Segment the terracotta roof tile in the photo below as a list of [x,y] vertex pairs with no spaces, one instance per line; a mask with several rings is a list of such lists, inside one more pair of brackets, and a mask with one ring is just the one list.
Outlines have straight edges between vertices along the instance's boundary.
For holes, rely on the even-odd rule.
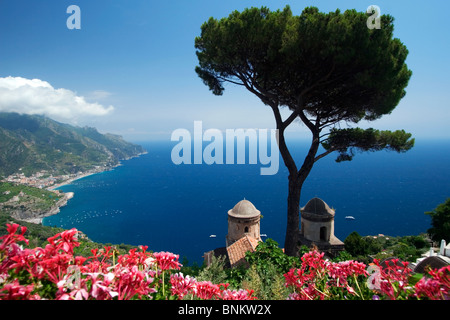
[[254,252],[259,241],[251,236],[246,235],[229,246],[227,247],[227,251],[231,267],[237,266],[241,264],[248,264],[245,260],[245,254],[249,251]]

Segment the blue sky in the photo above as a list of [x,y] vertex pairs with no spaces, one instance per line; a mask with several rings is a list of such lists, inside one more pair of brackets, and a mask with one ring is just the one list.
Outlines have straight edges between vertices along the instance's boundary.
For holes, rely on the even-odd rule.
[[[391,115],[363,126],[389,130],[404,129],[418,138],[450,138],[449,122],[450,116],[450,82],[449,78],[450,26],[449,22],[450,2],[433,0],[425,2],[400,0],[394,1],[313,1],[187,0],[154,1],[150,0],[32,0],[0,0],[0,76],[5,86],[16,86],[19,78],[22,84],[35,79],[39,80],[32,91],[20,91],[20,97],[12,96],[0,88],[0,110],[20,109],[24,103],[29,103],[28,112],[51,97],[67,106],[67,112],[56,120],[97,127],[100,131],[121,134],[128,140],[141,141],[152,139],[170,140],[170,133],[179,127],[192,131],[194,121],[201,120],[204,128],[274,128],[274,121],[271,111],[249,92],[239,87],[228,86],[223,96],[214,96],[195,74],[194,69],[197,64],[193,39],[200,34],[200,25],[210,17],[220,18],[227,16],[233,11],[255,6],[267,6],[272,10],[283,9],[288,3],[295,14],[300,14],[304,7],[317,6],[322,12],[351,9],[365,11],[370,4],[379,5],[382,14],[391,14],[395,19],[395,34],[409,49],[408,66],[413,72],[405,97]],[[65,11],[73,3],[81,8],[81,30],[69,30],[65,24],[70,15]],[[297,124],[291,130],[293,135],[310,138],[305,128]],[[76,100],[76,111],[68,104]],[[36,102],[37,96],[42,94],[43,98]]]

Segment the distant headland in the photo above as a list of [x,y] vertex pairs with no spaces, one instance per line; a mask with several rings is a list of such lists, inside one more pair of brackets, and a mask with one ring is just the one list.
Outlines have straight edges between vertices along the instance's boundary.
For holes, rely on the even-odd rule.
[[2,141],[0,148],[0,209],[9,212],[11,216],[19,220],[36,223],[41,223],[44,217],[58,213],[60,207],[66,205],[68,200],[72,198],[75,194],[61,192],[55,189],[79,179],[105,171],[111,170],[120,165],[120,161],[130,159],[148,153],[143,147],[126,141],[120,136],[112,134],[101,134],[95,128],[87,127],[82,128],[60,123],[44,116],[0,112],[0,137]]
[[23,174],[24,178],[42,174],[37,178],[44,178],[51,175],[56,176],[74,175],[83,172],[101,171],[118,165],[121,160],[137,156],[147,151],[141,146],[125,141],[121,136],[107,133],[103,134],[91,127],[77,127],[67,124],[60,123],[44,116],[0,112],[0,138],[2,142],[0,157],[0,176],[7,177],[11,175],[18,175]]

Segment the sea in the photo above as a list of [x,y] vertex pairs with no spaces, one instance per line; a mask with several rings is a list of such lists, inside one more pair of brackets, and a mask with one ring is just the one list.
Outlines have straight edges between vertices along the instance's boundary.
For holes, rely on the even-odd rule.
[[[260,163],[228,164],[174,164],[170,155],[177,142],[167,141],[139,142],[149,152],[138,157],[123,161],[117,168],[80,179],[58,189],[64,192],[73,192],[74,196],[60,212],[43,220],[43,225],[79,229],[95,242],[115,244],[145,245],[152,251],[168,251],[180,255],[180,259],[189,265],[202,263],[205,252],[224,246],[227,232],[227,213],[241,200],[246,199],[252,202],[261,213],[261,232],[263,241],[270,237],[283,247],[286,227],[288,179],[288,173],[280,157],[278,174],[261,176],[261,167],[268,166]],[[352,161],[337,163],[335,154],[331,154],[318,161],[303,186],[300,203],[301,208],[313,197],[319,197],[335,210],[335,236],[344,241],[349,234],[355,231],[363,236],[368,235],[404,236],[425,233],[431,226],[431,217],[424,212],[431,211],[450,196],[450,140],[425,140],[416,139],[415,147],[405,153],[383,151],[362,153],[357,153]],[[294,140],[288,142],[295,160],[301,164],[308,149],[308,141]],[[351,221],[346,216],[355,217]]]

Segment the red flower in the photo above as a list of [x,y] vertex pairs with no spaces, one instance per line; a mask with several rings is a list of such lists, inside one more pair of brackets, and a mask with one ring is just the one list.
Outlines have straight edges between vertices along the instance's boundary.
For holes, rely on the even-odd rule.
[[153,253],[153,256],[156,260],[156,262],[159,268],[164,271],[165,270],[175,269],[179,270],[182,265],[178,262],[179,256],[169,252],[161,252],[157,253]]
[[23,241],[27,244],[28,244],[28,240],[24,237],[25,231],[26,233],[27,228],[23,226],[21,226],[20,234],[16,234],[17,229],[18,231],[19,225],[17,224],[7,224],[7,230],[8,234],[4,236],[0,237],[1,242],[0,243],[0,251],[3,251],[13,243],[20,242],[18,241]]
[[220,290],[219,285],[213,284],[209,281],[203,281],[201,282],[197,282],[196,289],[196,296],[201,299],[207,299],[205,300],[215,299],[220,297]]
[[227,290],[223,290],[221,294],[221,298],[224,300],[253,300],[257,298],[252,296],[254,292],[253,290],[245,290],[243,289],[235,290],[225,289]]
[[0,290],[0,300],[38,300],[40,296],[36,295],[31,295],[32,290],[33,292],[34,286],[32,285],[22,286],[16,278],[12,283],[8,283],[3,286]]
[[416,283],[415,288],[416,289],[415,296],[421,298],[421,297],[426,298],[433,300],[450,300],[450,266],[446,266],[438,270],[429,270],[428,272],[431,278],[426,276],[422,277],[420,281]]
[[77,230],[73,228],[73,229],[69,230],[59,233],[52,237],[48,238],[49,243],[54,246],[54,247],[56,251],[61,250],[62,250],[67,253],[73,254],[73,247],[77,247],[81,244],[77,241],[77,235],[78,231]]
[[376,259],[374,259],[374,263],[379,269],[379,274],[378,276],[380,291],[386,295],[390,300],[395,300],[399,297],[401,293],[405,292],[408,286],[409,282],[410,275],[412,271],[408,266],[410,264],[407,262],[399,262],[399,259],[393,259],[385,261],[386,267],[381,266],[380,262]]
[[180,300],[186,295],[191,294],[195,294],[197,290],[196,286],[197,282],[195,278],[188,276],[184,277],[182,273],[180,273],[182,272],[171,275],[170,278],[171,289],[172,295],[177,295],[179,300]]

